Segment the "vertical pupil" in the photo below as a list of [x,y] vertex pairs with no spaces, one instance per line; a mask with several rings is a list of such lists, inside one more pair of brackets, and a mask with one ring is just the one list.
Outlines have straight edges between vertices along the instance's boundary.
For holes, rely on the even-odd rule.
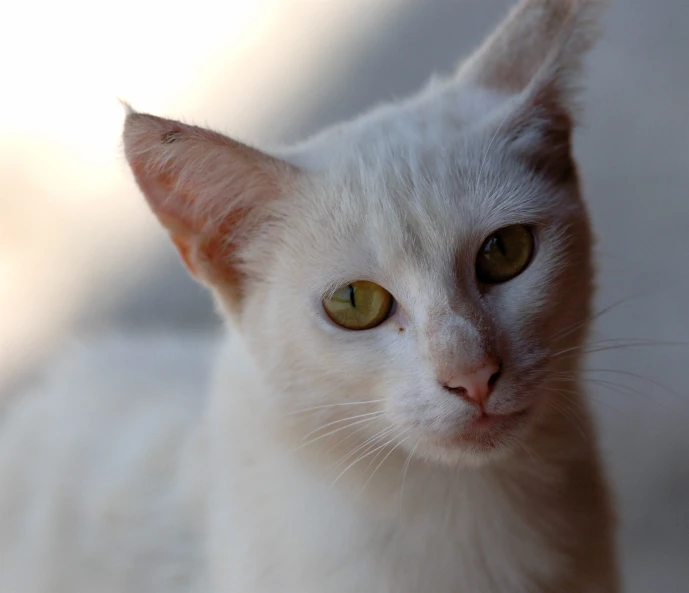
[[355,288],[350,284],[348,287],[349,293],[349,297],[352,308],[356,308],[355,299]]
[[507,256],[506,255],[506,251],[504,243],[502,239],[501,235],[497,234],[493,239],[493,243],[497,248],[499,250],[503,257]]

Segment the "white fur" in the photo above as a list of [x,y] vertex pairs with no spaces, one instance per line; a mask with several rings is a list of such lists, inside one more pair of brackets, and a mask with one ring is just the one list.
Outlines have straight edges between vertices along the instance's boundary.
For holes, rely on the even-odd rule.
[[203,574],[204,464],[199,462],[201,441],[194,433],[206,398],[202,359],[208,360],[211,350],[207,340],[140,337],[136,339],[110,338],[68,348],[46,373],[46,384],[21,398],[0,425],[0,590],[4,593],[56,592],[116,592],[200,590],[197,579]]
[[[12,411],[0,443],[0,592],[41,592],[270,591],[346,591],[532,591],[537,577],[546,582],[556,579],[567,561],[529,521],[535,512],[548,531],[574,529],[558,512],[543,505],[544,492],[559,485],[558,458],[538,464],[528,456],[502,468],[453,470],[412,459],[402,485],[405,457],[389,460],[363,488],[368,472],[350,476],[334,489],[318,467],[320,454],[300,459],[267,429],[247,423],[246,409],[258,408],[255,421],[270,422],[272,414],[261,411],[263,389],[241,340],[231,338],[223,350],[216,394],[210,403],[202,393],[203,379],[188,372],[208,350],[191,341],[171,345],[169,337],[164,340],[106,340],[67,352],[49,375],[51,390],[29,396]],[[519,488],[505,490],[511,476]],[[476,570],[488,561],[492,571]]]
[[[210,399],[188,383],[173,356],[150,375],[127,365],[82,366],[53,378],[53,388],[16,406],[0,436],[0,591],[200,591],[256,593],[420,593],[616,593],[612,516],[578,373],[592,295],[591,239],[587,215],[568,154],[573,80],[586,45],[590,0],[525,0],[462,75],[430,86],[415,98],[380,109],[270,157],[221,136],[151,116],[130,113],[125,129],[125,150],[140,185],[157,216],[170,231],[192,273],[210,286],[232,329],[218,361]],[[493,415],[529,410],[524,420],[486,440],[456,442],[478,416],[478,410],[441,387],[438,368],[471,366],[490,354],[502,359],[503,371],[486,408]],[[477,285],[473,262],[484,238],[495,230],[517,222],[533,226],[539,244],[533,261],[519,277],[488,289]],[[329,321],[320,302],[335,287],[356,280],[372,280],[390,290],[399,305],[381,326],[364,332],[346,332]],[[523,42],[537,58],[505,88],[493,83]],[[524,40],[524,22],[543,34],[543,51],[533,52],[534,39]],[[496,77],[474,75],[481,64]]]

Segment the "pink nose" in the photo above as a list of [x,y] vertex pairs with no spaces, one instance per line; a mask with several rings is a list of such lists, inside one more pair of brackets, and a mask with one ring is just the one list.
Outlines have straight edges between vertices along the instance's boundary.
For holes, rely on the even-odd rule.
[[499,377],[500,371],[500,366],[498,362],[494,360],[489,360],[477,369],[467,373],[456,372],[447,377],[443,385],[447,390],[473,403],[481,405],[488,399]]

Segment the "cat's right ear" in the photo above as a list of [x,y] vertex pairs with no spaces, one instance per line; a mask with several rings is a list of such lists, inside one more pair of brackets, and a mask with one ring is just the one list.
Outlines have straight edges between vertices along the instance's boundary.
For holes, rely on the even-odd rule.
[[205,284],[220,286],[234,298],[240,298],[245,274],[236,256],[238,247],[262,222],[270,218],[276,203],[287,192],[299,173],[293,166],[215,132],[175,121],[135,112],[128,108],[123,135],[125,154],[139,186],[151,208],[163,226],[167,229],[185,264],[193,276]]

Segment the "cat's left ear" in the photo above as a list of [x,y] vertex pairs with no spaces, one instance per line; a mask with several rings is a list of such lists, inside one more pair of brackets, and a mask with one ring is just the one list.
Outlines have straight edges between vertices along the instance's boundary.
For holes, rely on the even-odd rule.
[[511,141],[516,149],[532,160],[534,166],[551,174],[566,176],[571,164],[571,138],[581,80],[581,72],[584,58],[598,35],[598,19],[607,2],[603,0],[520,0],[498,28],[459,68],[456,77],[460,84],[489,90],[505,97],[505,108],[495,115],[502,136]]
[[300,173],[293,166],[210,130],[128,110],[123,135],[125,154],[139,186],[160,222],[168,231],[186,266],[194,277],[206,284],[221,285],[230,298],[240,299],[246,273],[237,258],[238,249],[263,222],[271,219],[276,205],[289,190]]

